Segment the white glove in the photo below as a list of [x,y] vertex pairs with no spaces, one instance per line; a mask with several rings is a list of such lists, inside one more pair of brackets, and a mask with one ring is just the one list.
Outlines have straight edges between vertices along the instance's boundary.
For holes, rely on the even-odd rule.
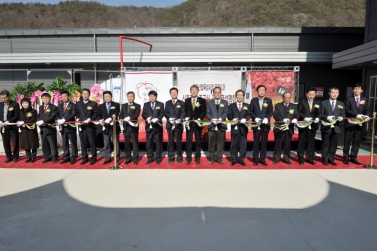
[[340,117],[339,115],[338,120],[339,122],[343,121],[343,117]]
[[238,118],[234,118],[233,121],[236,122],[238,121]]
[[0,127],[3,126],[3,122],[1,120],[0,123]]
[[242,118],[240,122],[242,123],[240,124],[245,124],[246,123],[246,119],[244,118],[243,119]]
[[153,118],[152,121],[152,123],[156,123],[158,120],[158,118]]
[[58,122],[59,125],[64,124],[65,120],[64,117],[63,119],[59,119]]
[[129,116],[123,119],[125,122],[129,122],[130,121],[130,117]]
[[295,117],[291,122],[291,123],[296,124],[297,123],[297,119]]
[[180,121],[182,120],[179,119],[175,120],[176,125],[177,124],[180,124],[182,122]]
[[333,116],[328,116],[327,119],[329,122],[333,122],[334,118],[333,120]]
[[284,119],[283,120],[284,123],[288,123],[289,119],[286,118]]
[[190,117],[186,117],[185,120],[186,122],[189,121]]
[[109,124],[112,119],[111,118],[107,118],[105,121],[106,124]]
[[44,123],[43,120],[40,120],[35,123],[39,126],[43,124]]
[[77,117],[76,121],[80,121],[79,117],[78,119]]
[[89,123],[91,119],[89,118],[84,121],[85,124]]
[[364,115],[364,120],[365,118],[367,122],[368,121],[370,120],[370,117],[366,115]]
[[218,122],[217,119],[212,119],[212,123],[216,125],[217,125]]
[[175,118],[170,118],[169,121],[169,123],[174,124],[174,122]]
[[6,126],[9,125],[9,121],[7,121],[3,123],[5,127]]
[[111,122],[110,125],[113,126],[113,122]]
[[255,121],[256,123],[260,123],[261,121],[261,119],[260,118],[256,118]]
[[362,114],[358,114],[357,117],[359,119],[363,119],[363,115]]
[[309,117],[305,117],[307,118],[304,118],[304,121],[308,122],[312,120],[313,119]]
[[23,125],[24,123],[24,121],[18,121],[17,124],[19,127]]
[[320,121],[319,118],[315,118],[314,123],[318,123]]
[[268,124],[268,119],[266,118],[264,118],[262,122],[264,124]]
[[222,119],[220,117],[218,120],[218,123],[221,123],[222,121]]
[[197,120],[197,121],[201,121],[199,117]]
[[147,120],[147,121],[150,125],[151,121],[151,117],[148,117]]

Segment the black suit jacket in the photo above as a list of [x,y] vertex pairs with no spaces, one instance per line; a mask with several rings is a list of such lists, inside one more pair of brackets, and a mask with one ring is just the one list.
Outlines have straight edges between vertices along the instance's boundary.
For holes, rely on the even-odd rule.
[[48,123],[40,126],[42,132],[46,134],[51,134],[56,133],[56,127],[47,124],[52,124],[56,122],[56,120],[58,117],[58,107],[50,103],[47,108],[44,114],[43,115],[44,108],[44,104],[42,104],[39,108],[39,114],[37,122],[38,121],[43,120],[44,123]]
[[[63,109],[64,103],[59,104],[58,107],[58,117],[59,119],[63,119],[63,118],[67,121],[75,121],[77,109],[76,104],[69,102],[65,112],[62,112],[65,110]],[[63,124],[63,126],[64,130],[73,131],[71,132],[76,131],[76,127],[73,127],[67,124]],[[71,123],[74,124],[74,122]]]
[[[135,122],[137,121],[139,116],[140,116],[141,108],[140,104],[134,103],[130,106],[130,110],[128,113],[128,106],[129,106],[128,102],[121,106],[121,109],[119,117],[121,119],[125,119],[123,118],[130,117],[131,122]],[[126,131],[126,128],[129,128],[134,131],[137,132],[139,131],[139,126],[135,127],[131,126],[128,122],[123,122],[124,131]]]
[[[115,115],[117,121],[119,118],[120,108],[120,104],[116,102],[111,101],[109,112],[108,114],[107,109],[107,104],[106,102],[101,104],[98,109],[98,114],[97,119],[103,119],[104,121],[109,118],[113,119],[113,115]],[[105,123],[105,125],[104,123],[105,129],[104,134],[107,135],[109,134],[109,130],[113,130],[113,126]],[[120,127],[119,122],[116,122],[116,132],[119,133],[120,131]]]
[[[10,101],[9,104],[7,115],[7,120],[3,120],[4,118],[4,102],[1,102],[0,105],[0,119],[2,122],[6,122],[7,121],[10,123],[14,123],[18,121],[19,119],[20,111],[20,107],[18,103],[14,101]],[[18,129],[17,125],[7,125],[9,126],[5,126],[5,129],[13,131],[18,131]]]
[[[233,102],[235,103],[230,104],[228,108],[228,114],[227,116],[229,120],[234,120],[232,119],[238,118],[238,120],[244,119],[245,118],[247,122],[250,118],[250,109],[249,104],[245,103],[242,102],[242,106],[241,111],[240,113],[238,107],[238,102]],[[242,136],[248,133],[248,127],[244,124],[237,122],[236,125],[232,125],[231,128],[231,133],[236,135],[239,131],[240,132]],[[237,131],[235,128],[237,124]]]
[[[333,116],[337,119],[339,117],[345,117],[345,106],[343,102],[336,100],[334,112],[332,111],[332,107],[329,99],[322,101],[321,106],[321,119],[327,121],[327,117],[329,116]],[[341,133],[341,125],[342,127],[344,121],[340,122],[339,121],[334,124],[334,129],[335,133]],[[323,126],[322,124],[321,128],[321,132],[331,132],[332,129],[331,126]]]
[[[183,122],[183,121],[185,117],[185,105],[184,101],[180,100],[177,99],[176,104],[173,106],[172,100],[167,101],[165,104],[165,116],[167,120],[166,127],[167,130],[171,130],[172,129],[172,125],[169,121],[170,118],[179,119]],[[175,130],[179,131],[183,131],[183,125],[181,124],[175,124]]]
[[145,120],[149,117],[151,117],[151,119],[155,118],[159,119],[157,123],[152,123],[152,129],[150,127],[150,123],[149,125],[146,121],[145,125],[145,129],[147,132],[151,132],[152,130],[156,131],[162,131],[163,129],[163,127],[159,125],[158,124],[158,123],[162,123],[162,118],[164,117],[165,113],[164,109],[164,105],[162,102],[156,101],[154,110],[152,110],[151,106],[151,102],[148,102],[144,103],[142,115],[143,119]]
[[[81,121],[83,121],[89,118],[92,120],[90,121],[96,120],[97,118],[98,108],[98,104],[95,102],[91,100],[88,101],[86,105],[82,99],[81,101],[80,101],[76,104],[77,106],[77,111],[76,118],[77,118]],[[96,131],[96,126],[94,123],[90,122],[86,124],[81,125],[83,126],[82,127],[91,131]]]
[[198,119],[203,120],[206,115],[206,102],[204,98],[198,97],[197,98],[196,106],[194,110],[193,111],[192,104],[192,97],[185,99],[185,117],[189,117],[191,121],[192,120],[196,120]]
[[[369,116],[369,106],[368,99],[364,97],[360,97],[360,104],[358,109],[357,107],[355,97],[354,95],[351,96],[346,98],[345,103],[345,111],[346,117],[355,117],[360,114]],[[346,120],[345,125],[346,128],[350,127],[359,126],[358,124],[352,124],[347,121],[349,120]]]
[[[283,102],[276,104],[275,109],[273,116],[276,121],[283,121],[283,119],[288,119],[291,121],[296,118],[297,119],[299,118],[299,114],[297,110],[297,105],[290,103],[289,104],[288,108],[285,108],[285,106]],[[294,132],[294,124],[290,123],[289,126],[289,133],[292,135]],[[280,125],[285,123],[282,122],[275,122],[275,124],[279,126]],[[274,127],[274,132],[280,132],[282,131]]]
[[[320,112],[321,110],[321,101],[314,99],[313,102],[312,107],[312,111],[310,111],[309,103],[307,98],[304,98],[299,101],[297,108],[299,115],[300,115],[299,120],[302,121],[306,118],[312,118],[312,120],[315,120],[315,118],[321,118]],[[312,123],[311,126],[311,131],[316,131],[318,128],[318,124],[320,123]]]
[[[260,118],[262,120],[265,118],[269,119],[268,120],[268,124],[261,124],[260,126],[261,130],[265,131],[269,131],[270,129],[270,118],[272,117],[273,113],[273,109],[272,100],[269,98],[265,97],[263,102],[262,109],[261,111],[260,109],[259,102],[259,98],[253,98],[250,103],[250,112],[251,118],[252,118],[254,122],[256,118]],[[257,127],[253,127],[252,129],[257,131]]]

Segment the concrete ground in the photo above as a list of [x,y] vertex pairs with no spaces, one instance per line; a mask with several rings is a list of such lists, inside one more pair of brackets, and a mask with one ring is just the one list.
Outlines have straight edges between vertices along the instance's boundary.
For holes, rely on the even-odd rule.
[[377,250],[377,182],[377,170],[171,170],[40,170],[0,169],[0,250],[159,250]]

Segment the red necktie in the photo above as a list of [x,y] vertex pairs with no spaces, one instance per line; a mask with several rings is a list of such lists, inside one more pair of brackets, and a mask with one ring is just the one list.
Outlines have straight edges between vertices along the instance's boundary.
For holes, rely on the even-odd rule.
[[63,113],[65,113],[67,105],[67,103],[64,103],[63,108]]
[[238,108],[239,112],[241,112],[241,108],[242,110],[241,105],[240,103]]
[[44,107],[43,114],[44,115],[47,109],[47,108],[46,104]]

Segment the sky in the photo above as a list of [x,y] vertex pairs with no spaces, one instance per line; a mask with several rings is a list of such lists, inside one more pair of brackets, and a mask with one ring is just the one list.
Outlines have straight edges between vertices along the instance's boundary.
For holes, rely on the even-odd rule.
[[[140,7],[144,6],[163,7],[169,7],[173,5],[177,5],[181,3],[187,1],[185,0],[136,0],[138,1],[132,0],[96,0],[96,3],[97,2],[111,6],[132,5]],[[37,3],[35,2],[43,3],[48,4],[46,3],[54,4],[58,3],[61,1],[65,1],[63,0],[36,0],[38,1],[30,0],[23,1],[21,0],[9,0],[3,1],[1,0],[0,3],[11,3],[15,2],[30,3]]]

